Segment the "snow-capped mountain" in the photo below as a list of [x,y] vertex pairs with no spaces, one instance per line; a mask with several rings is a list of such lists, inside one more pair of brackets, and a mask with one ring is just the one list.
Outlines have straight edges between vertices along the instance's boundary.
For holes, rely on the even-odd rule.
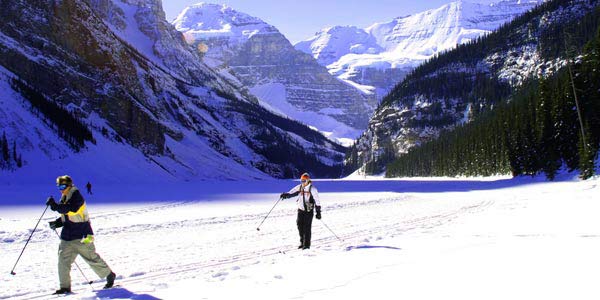
[[173,22],[176,28],[183,33],[187,41],[202,54],[205,62],[241,85],[249,87],[251,93],[259,98],[262,105],[275,112],[303,122],[327,134],[333,139],[344,140],[354,139],[364,130],[376,104],[375,97],[364,94],[353,86],[339,80],[330,74],[309,55],[295,49],[285,37],[274,27],[257,18],[245,14],[223,5],[201,3],[186,8]]
[[[385,97],[371,119],[367,130],[351,149],[348,161],[353,168],[366,167],[367,172],[380,172],[397,156],[426,141],[437,138],[443,129],[451,130],[458,125],[473,121],[499,104],[510,100],[511,95],[525,83],[550,76],[566,65],[563,42],[566,37],[562,35],[570,28],[580,28],[586,25],[581,23],[584,18],[597,19],[599,0],[553,0],[544,3],[476,42],[458,47],[434,58],[416,68]],[[579,39],[572,42],[574,48],[582,49],[586,40]]]
[[[0,173],[2,177],[38,181],[67,173],[78,177],[126,182],[173,180],[291,177],[310,168],[316,176],[336,176],[339,172],[343,149],[317,132],[299,123],[272,113],[259,105],[257,99],[249,94],[248,90],[233,83],[204,64],[198,53],[190,48],[178,31],[166,21],[160,0],[105,0],[61,1],[44,0],[40,1],[13,1],[3,6],[3,21],[0,26],[0,125],[10,141],[15,141],[24,161],[21,169]],[[287,155],[297,158],[290,161]]]
[[376,38],[364,29],[353,26],[336,26],[324,29],[319,32],[313,37],[305,41],[300,42],[295,45],[296,49],[300,50],[306,53],[314,55],[315,59],[322,65],[327,66],[337,61],[343,56],[347,54],[378,54],[385,50],[377,43]]
[[464,1],[451,2],[441,7],[409,16],[397,18],[389,22],[377,23],[364,29],[348,26],[338,26],[324,29],[311,38],[296,44],[295,48],[312,55],[334,75],[341,79],[354,82],[363,86],[366,91],[376,91],[380,99],[411,70],[431,57],[455,46],[475,39],[488,33],[539,4],[542,0],[523,1],[519,0],[506,0],[489,3],[475,3]]
[[224,5],[203,3],[199,3],[185,8],[173,22],[178,30],[183,32],[187,39],[217,37],[226,37],[230,44],[234,45],[238,45],[248,41],[253,36],[259,34],[266,34],[266,35],[278,33],[276,28],[255,17],[242,13],[236,11],[230,7]]

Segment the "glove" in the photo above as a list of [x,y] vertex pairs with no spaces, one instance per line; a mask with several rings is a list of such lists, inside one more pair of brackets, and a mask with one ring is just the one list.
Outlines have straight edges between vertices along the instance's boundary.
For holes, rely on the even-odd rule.
[[59,218],[54,221],[49,222],[49,225],[52,230],[54,230],[58,228],[63,227],[63,223],[61,218]]
[[88,244],[93,243],[94,239],[93,235],[88,235],[80,241],[82,243],[87,245]]
[[285,199],[289,198],[290,197],[288,193],[281,193],[280,198]]
[[320,220],[321,218],[321,206],[316,206],[316,218]]
[[49,206],[50,206],[51,210],[55,211],[57,206],[57,203],[56,203],[54,198],[51,196],[47,198],[46,205]]

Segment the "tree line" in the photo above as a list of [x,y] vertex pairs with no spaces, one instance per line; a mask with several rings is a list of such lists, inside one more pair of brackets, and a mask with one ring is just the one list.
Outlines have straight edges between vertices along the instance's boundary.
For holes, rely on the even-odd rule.
[[96,142],[91,131],[88,126],[70,112],[58,104],[48,99],[42,94],[25,83],[17,79],[13,79],[11,83],[12,87],[22,95],[24,99],[28,100],[31,105],[31,111],[57,132],[58,136],[64,140],[73,150],[78,151],[85,147],[85,142],[88,141],[95,143]]
[[[544,173],[551,181],[563,165],[570,171],[578,170],[584,179],[593,176],[596,168],[595,164],[600,146],[600,28],[596,25],[596,36],[583,47],[583,53],[577,61],[548,78],[528,82],[505,103],[499,104],[492,110],[483,113],[475,121],[441,133],[439,138],[412,149],[406,154],[400,156],[387,166],[387,176],[466,176],[502,174],[511,173],[515,176]],[[581,113],[581,122],[578,115],[578,107]]]
[[[489,34],[435,56],[415,69],[384,98],[378,110],[394,105],[411,108],[416,94],[432,101],[431,108],[440,107],[445,109],[424,111],[426,118],[417,118],[410,120],[404,125],[410,128],[424,128],[430,126],[437,128],[445,128],[452,127],[460,121],[453,114],[452,110],[459,111],[471,107],[470,116],[474,123],[490,114],[507,101],[512,101],[519,92],[507,82],[499,79],[494,74],[499,70],[482,68],[480,62],[493,53],[508,53],[510,49],[528,45],[537,45],[537,50],[543,61],[563,60],[567,55],[566,39],[571,56],[582,53],[587,41],[594,39],[600,24],[600,8],[597,0],[551,0],[518,17]],[[346,166],[350,169],[355,169],[363,165],[367,173],[381,173],[389,163],[399,157],[393,143],[379,140],[379,153],[370,160],[360,156],[360,151],[369,145],[353,145],[347,153]],[[592,10],[586,10],[582,17],[574,17],[578,8],[594,6]],[[461,99],[454,108],[447,103],[450,99]],[[532,82],[521,85],[521,90],[525,90]],[[552,17],[563,18],[562,20],[553,20]],[[445,132],[439,137],[443,138],[449,132]],[[507,169],[497,168],[508,173]],[[421,144],[423,149],[429,146]]]
[[6,135],[6,132],[3,132],[2,137],[0,140],[0,148],[1,154],[0,165],[0,169],[7,170],[18,168],[22,167],[23,165],[22,155],[18,152],[16,140],[13,140],[11,144]]

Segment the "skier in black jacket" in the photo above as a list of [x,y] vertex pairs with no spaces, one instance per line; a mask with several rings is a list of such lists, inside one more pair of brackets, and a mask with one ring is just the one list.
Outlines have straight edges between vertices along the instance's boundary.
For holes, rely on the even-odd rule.
[[314,211],[316,208],[316,218],[321,220],[321,209],[318,191],[316,187],[314,187],[308,173],[304,173],[301,177],[301,183],[290,190],[289,192],[281,194],[281,198],[285,199],[299,196],[296,200],[298,208],[297,225],[300,237],[300,242],[299,249],[310,249],[311,243],[311,230]]
[[46,203],[52,210],[62,214],[59,218],[49,223],[51,229],[63,228],[60,235],[61,240],[58,253],[59,257],[58,269],[60,284],[60,289],[55,292],[55,294],[66,294],[71,293],[71,280],[70,275],[71,265],[79,254],[86,261],[97,275],[101,278],[106,278],[106,283],[105,288],[109,288],[113,286],[116,275],[108,266],[104,260],[97,254],[93,243],[94,239],[85,201],[81,193],[73,183],[72,178],[67,175],[56,178],[57,186],[62,195],[58,204],[53,197],[49,197]]

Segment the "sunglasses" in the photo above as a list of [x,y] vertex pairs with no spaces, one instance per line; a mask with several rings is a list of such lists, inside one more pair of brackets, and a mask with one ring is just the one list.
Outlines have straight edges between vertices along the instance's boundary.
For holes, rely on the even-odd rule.
[[63,189],[64,191],[67,187],[67,185],[63,184],[59,184],[61,185],[57,185],[57,188],[62,191]]
[[308,182],[306,181],[308,180],[304,179],[300,181],[303,183]]

